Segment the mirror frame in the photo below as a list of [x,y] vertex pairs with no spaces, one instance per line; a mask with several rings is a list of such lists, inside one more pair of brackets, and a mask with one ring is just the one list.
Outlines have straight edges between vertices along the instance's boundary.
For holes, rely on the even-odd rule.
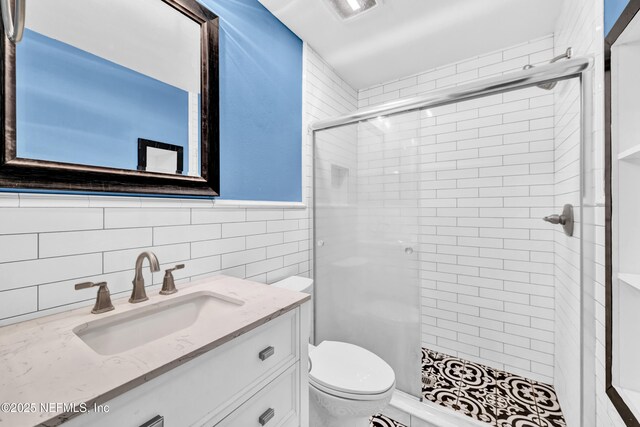
[[95,192],[197,196],[216,196],[220,195],[219,148],[219,18],[195,0],[159,0],[201,25],[201,148],[200,152],[201,176],[197,177],[158,173],[21,158],[16,156],[16,46],[7,37],[2,27],[0,47],[2,57],[0,74],[3,78],[1,87],[3,100],[0,104],[0,123],[4,137],[0,143],[0,189],[21,190],[19,189],[74,192]]

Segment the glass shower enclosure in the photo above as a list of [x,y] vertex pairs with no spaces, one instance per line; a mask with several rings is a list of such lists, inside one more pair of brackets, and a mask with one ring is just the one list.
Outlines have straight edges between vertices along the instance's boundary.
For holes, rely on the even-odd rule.
[[418,179],[418,145],[416,140],[399,137],[394,141],[388,129],[400,127],[403,120],[413,127],[418,111],[397,116],[332,129],[317,133],[315,151],[315,221],[316,244],[315,253],[316,342],[329,340],[349,342],[373,351],[395,368],[397,387],[415,395],[420,394],[420,378],[416,373],[420,368],[420,290],[418,272]]
[[[463,179],[479,179],[478,169],[490,166],[488,158],[470,159],[458,158],[467,147],[458,142],[461,130],[454,120],[468,110],[477,109],[493,97],[503,103],[502,94],[532,87],[546,82],[583,77],[582,73],[590,66],[587,58],[578,58],[438,91],[406,100],[358,111],[348,116],[322,121],[312,125],[314,158],[314,342],[332,340],[353,343],[374,352],[390,364],[396,373],[396,388],[415,397],[421,397],[422,383],[421,377],[422,343],[429,338],[429,331],[423,327],[429,314],[420,312],[431,304],[424,291],[438,292],[438,288],[430,288],[436,280],[446,280],[447,275],[468,274],[460,270],[447,270],[449,263],[446,258],[457,254],[439,250],[456,246],[460,223],[477,221],[466,213],[473,211],[477,218],[482,206],[463,206],[454,196],[442,197],[449,191],[466,191],[458,186]],[[538,208],[527,207],[527,220],[539,221],[543,213],[556,208],[551,193],[551,202]],[[466,190],[473,197],[477,197],[485,182],[477,181]],[[453,122],[450,141],[437,133]],[[572,87],[580,97],[579,84]],[[468,265],[469,271],[484,267]],[[435,232],[437,226],[449,233]],[[582,363],[582,369],[588,369],[589,363]],[[548,260],[550,268],[553,272],[553,260]]]

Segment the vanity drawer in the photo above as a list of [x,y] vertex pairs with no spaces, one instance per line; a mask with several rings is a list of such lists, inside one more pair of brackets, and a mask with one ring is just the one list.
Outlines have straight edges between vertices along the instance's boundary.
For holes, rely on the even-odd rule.
[[227,395],[238,392],[247,387],[253,387],[276,369],[296,359],[297,355],[296,325],[297,316],[285,315],[261,327],[259,332],[236,344],[232,341],[228,348],[218,356],[217,362],[226,367],[221,372],[217,372],[211,379],[221,387]]
[[257,393],[249,400],[219,423],[215,427],[235,427],[239,426],[246,427],[295,427],[299,426],[298,395],[298,388],[299,364],[295,364]]
[[297,310],[274,319],[246,336],[242,336],[221,348],[219,352],[201,373],[209,384],[209,389],[207,406],[210,410],[204,418],[210,418],[210,414],[218,413],[217,421],[237,407],[238,401],[243,401],[255,392],[256,388],[287,366],[293,364],[298,357],[297,325],[298,321]]

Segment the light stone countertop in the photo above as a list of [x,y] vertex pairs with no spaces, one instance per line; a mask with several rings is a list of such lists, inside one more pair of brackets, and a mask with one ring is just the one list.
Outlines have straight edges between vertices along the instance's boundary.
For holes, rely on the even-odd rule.
[[[90,313],[91,307],[85,307],[0,328],[0,403],[37,404],[36,412],[10,413],[0,410],[0,426],[6,426],[57,425],[80,413],[66,412],[40,412],[40,404],[49,402],[85,404],[89,407],[104,403],[125,392],[134,388],[295,308],[310,299],[308,295],[228,276],[215,276],[179,286],[178,293],[166,296],[149,293],[149,301],[131,305],[126,297],[113,301],[116,310],[97,315]],[[197,321],[187,328],[132,349],[113,355],[99,355],[72,331],[76,328],[83,328],[88,322],[105,319],[134,310],[166,302],[196,292],[211,292],[242,300],[244,304],[234,309],[233,314],[224,318],[224,322],[206,323]]]

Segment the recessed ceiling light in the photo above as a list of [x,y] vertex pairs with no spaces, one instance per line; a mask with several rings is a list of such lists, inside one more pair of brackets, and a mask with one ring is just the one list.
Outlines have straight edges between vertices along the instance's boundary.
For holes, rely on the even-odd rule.
[[359,10],[361,6],[360,5],[357,0],[347,0],[347,2],[354,12]]
[[327,0],[331,8],[337,15],[341,19],[345,20],[353,18],[361,14],[378,6],[381,0]]

